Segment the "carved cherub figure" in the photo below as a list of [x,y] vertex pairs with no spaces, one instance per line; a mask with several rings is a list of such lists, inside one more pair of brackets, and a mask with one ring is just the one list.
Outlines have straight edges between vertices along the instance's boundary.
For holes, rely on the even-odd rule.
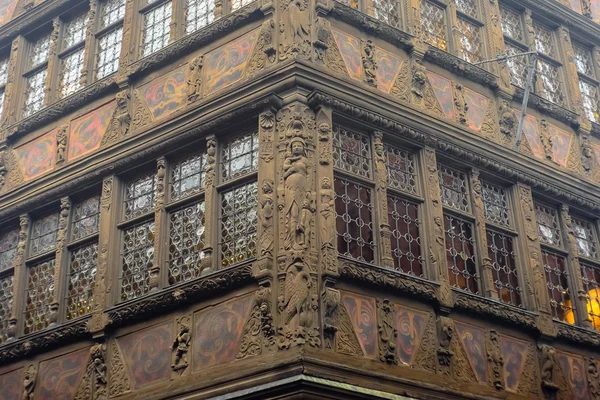
[[186,324],[181,324],[180,332],[179,333],[173,342],[171,349],[174,350],[173,357],[173,362],[171,366],[172,370],[176,370],[184,368],[188,366],[187,355],[191,338],[189,328]]

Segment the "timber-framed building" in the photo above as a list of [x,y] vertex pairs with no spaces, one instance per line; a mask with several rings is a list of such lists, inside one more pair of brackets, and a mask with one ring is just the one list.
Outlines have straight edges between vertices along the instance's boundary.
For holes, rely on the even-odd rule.
[[[600,0],[2,0],[0,23],[0,399],[441,399],[600,399]],[[527,57],[520,56],[489,63],[478,62],[519,53],[535,54],[537,62],[520,144],[517,131],[527,74]]]

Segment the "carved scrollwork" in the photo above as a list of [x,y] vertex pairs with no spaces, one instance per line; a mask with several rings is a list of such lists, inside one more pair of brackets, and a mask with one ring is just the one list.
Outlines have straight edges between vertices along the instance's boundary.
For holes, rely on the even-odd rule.
[[238,353],[236,358],[241,359],[248,357],[259,355],[268,350],[274,349],[276,332],[273,321],[271,302],[271,291],[270,287],[260,287],[255,294],[254,302],[252,310],[243,332]]
[[410,78],[410,65],[408,60],[403,60],[397,77],[395,82],[390,91],[390,94],[397,97],[399,101],[408,103],[410,101],[411,89]]
[[273,38],[275,27],[275,22],[273,18],[271,18],[264,22],[259,33],[259,37],[251,58],[248,63],[247,70],[247,74],[251,75],[261,71],[270,64],[274,63],[276,59],[276,50],[273,44]]
[[133,112],[133,116],[132,123],[134,132],[137,128],[138,129],[147,124],[152,122],[152,118],[150,112],[141,99],[138,91],[134,91]]
[[111,351],[109,375],[109,396],[114,397],[130,391],[132,387],[130,380],[127,373],[117,344],[113,343],[111,347]]

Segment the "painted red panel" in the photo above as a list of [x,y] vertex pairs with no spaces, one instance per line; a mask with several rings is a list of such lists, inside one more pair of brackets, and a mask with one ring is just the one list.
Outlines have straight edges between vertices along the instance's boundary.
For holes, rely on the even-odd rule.
[[100,146],[103,137],[107,129],[116,106],[116,102],[113,101],[91,112],[71,121],[69,135],[68,159],[73,160],[97,150]]
[[458,337],[466,353],[468,359],[472,367],[476,377],[479,382],[483,383],[487,382],[488,377],[487,368],[487,358],[485,348],[485,338],[484,331],[481,329],[473,326],[455,322],[455,326],[457,331]]
[[0,400],[9,400],[20,399],[23,389],[23,368],[1,375],[0,376]]
[[55,129],[40,137],[14,150],[25,181],[31,180],[39,176],[52,170],[55,164],[56,150],[56,136],[57,130]]
[[464,91],[465,97],[468,107],[467,114],[469,127],[474,130],[479,131],[484,121],[486,113],[489,103],[489,99],[486,97],[469,89],[465,88]]
[[170,366],[171,362],[172,328],[172,322],[167,322],[126,335],[117,339],[126,366],[134,383],[137,388],[169,379],[171,372]]
[[407,308],[400,305],[396,305],[395,314],[396,312],[396,327],[398,331],[397,344],[398,353],[400,361],[406,365],[412,365],[413,359],[419,348],[429,317],[428,313]]
[[589,400],[590,396],[588,390],[585,366],[583,358],[578,356],[557,352],[557,358],[563,372],[571,388],[573,400]]
[[548,132],[550,136],[553,140],[553,145],[552,149],[554,158],[555,161],[564,166],[566,166],[573,135],[565,130],[560,129],[553,125],[548,125]]
[[239,343],[252,306],[252,295],[231,300],[216,306],[199,311],[194,316],[193,343],[193,363],[194,370],[201,370],[219,364],[234,360],[239,350]]
[[591,15],[594,22],[599,23],[600,23],[600,0],[590,0]]
[[157,120],[170,114],[186,104],[187,98],[187,67],[181,67],[145,85],[139,90],[141,94],[142,99],[146,104],[149,110],[153,119]]
[[350,77],[361,81],[363,76],[361,43],[359,39],[340,31],[332,30],[334,38],[347,68]]
[[[535,157],[543,159],[544,157],[544,151],[542,143],[540,139],[539,134],[537,120],[534,116],[527,114],[524,121],[523,128],[523,135],[526,139]],[[521,112],[518,110],[513,109],[517,118],[520,118]]]
[[453,95],[451,81],[446,78],[431,72],[427,72],[427,76],[430,83],[437,99],[444,113],[448,118],[453,119],[455,118],[454,104],[453,99]]
[[375,58],[377,65],[376,75],[378,88],[384,92],[389,93],[395,82],[400,71],[403,60],[390,53],[379,48],[376,48],[375,53]]
[[45,361],[40,363],[36,387],[36,400],[71,400],[75,395],[82,377],[85,371],[89,355],[89,349],[83,349],[51,360]]
[[527,343],[520,340],[504,336],[500,336],[501,352],[504,362],[503,366],[504,370],[505,386],[507,391],[517,392],[525,361],[527,360],[529,349]]
[[570,8],[577,12],[581,14],[582,12],[581,0],[569,0],[569,4]]
[[348,292],[342,292],[342,300],[353,326],[364,354],[368,357],[375,358],[377,355],[377,325],[376,306],[375,299],[370,297],[360,295]]
[[5,24],[11,20],[13,16],[14,11],[19,0],[0,0],[0,26]]

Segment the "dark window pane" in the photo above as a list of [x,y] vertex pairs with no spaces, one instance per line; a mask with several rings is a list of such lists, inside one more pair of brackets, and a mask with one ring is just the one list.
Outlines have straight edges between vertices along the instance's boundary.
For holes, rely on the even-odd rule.
[[513,238],[509,236],[493,231],[487,230],[488,257],[491,259],[494,284],[500,299],[504,302],[516,306],[522,306],[521,301],[521,291],[518,280],[518,276],[515,261],[515,254],[513,248]]
[[421,253],[420,226],[420,221],[418,218],[418,208],[416,204],[401,199],[393,196],[388,196],[388,222],[390,226],[391,236],[391,245],[395,268],[411,275],[422,276],[423,270],[423,261]]
[[476,260],[474,252],[475,242],[471,224],[467,222],[449,215],[444,215],[446,249],[450,283],[452,286],[478,294],[479,290],[478,285],[479,277],[477,274]]

